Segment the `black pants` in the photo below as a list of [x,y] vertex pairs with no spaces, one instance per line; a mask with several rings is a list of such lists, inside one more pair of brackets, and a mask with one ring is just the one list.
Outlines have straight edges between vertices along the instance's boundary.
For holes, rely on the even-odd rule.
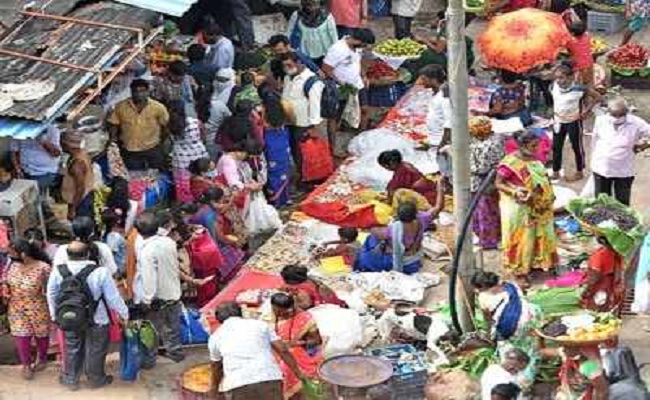
[[[149,311],[147,317],[153,324],[164,347],[168,355],[175,355],[182,354],[182,338],[180,317],[182,313],[182,305],[180,301],[166,304],[159,309]],[[144,354],[143,361],[144,368],[150,368],[154,365],[157,354],[157,350]]]
[[395,32],[395,38],[400,39],[411,37],[411,27],[413,19],[412,17],[405,17],[397,15],[393,15],[394,28]]
[[582,121],[576,121],[570,123],[560,124],[559,131],[554,133],[553,140],[553,171],[558,172],[562,169],[563,147],[568,134],[575,156],[577,171],[582,172],[585,167],[585,157],[582,140]]
[[608,178],[594,173],[595,194],[597,198],[598,194],[604,193],[613,196],[620,202],[626,205],[630,204],[632,184],[634,180],[634,177],[613,178]]
[[105,384],[107,380],[107,376],[105,372],[105,362],[109,344],[108,325],[103,325],[99,326],[94,326],[82,332],[64,332],[66,353],[65,362],[65,368],[60,378],[61,383],[68,385],[74,385],[78,384],[80,375],[84,368],[90,383],[94,385],[100,385]]
[[129,171],[138,170],[143,170],[154,169],[163,170],[165,166],[165,157],[162,149],[162,145],[159,145],[151,149],[142,151],[129,151],[122,148],[121,154],[126,167]]

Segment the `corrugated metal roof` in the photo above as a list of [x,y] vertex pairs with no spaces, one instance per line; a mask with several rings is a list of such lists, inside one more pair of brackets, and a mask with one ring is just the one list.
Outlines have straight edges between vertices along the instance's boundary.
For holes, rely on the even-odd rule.
[[118,2],[149,10],[155,11],[160,13],[177,17],[181,17],[184,13],[188,11],[192,5],[199,0],[116,0]]
[[22,140],[35,138],[47,127],[47,123],[30,121],[29,120],[9,118],[0,118],[0,137],[10,137],[14,139]]
[[[7,42],[0,45],[5,48],[26,53],[37,54],[46,58],[91,67],[105,66],[120,50],[123,46],[133,39],[133,34],[127,31],[70,23],[50,23],[26,25]],[[4,56],[0,58],[0,83],[50,79],[57,85],[54,92],[36,101],[16,103],[10,108],[0,113],[0,116],[22,118],[41,121],[51,118],[65,104],[76,95],[81,88],[95,78],[94,74],[44,63]],[[77,18],[112,23],[135,27],[150,28],[158,19],[158,15],[150,11],[114,3],[98,3],[77,10],[68,16]],[[49,27],[45,31],[42,26]]]

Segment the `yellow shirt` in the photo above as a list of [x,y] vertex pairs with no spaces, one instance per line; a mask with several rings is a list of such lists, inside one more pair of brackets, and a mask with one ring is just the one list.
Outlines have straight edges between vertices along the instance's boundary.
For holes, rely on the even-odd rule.
[[161,142],[162,134],[162,128],[167,125],[169,119],[169,115],[165,106],[161,103],[149,98],[147,104],[140,112],[130,98],[118,103],[107,121],[111,124],[119,126],[120,130],[120,139],[124,148],[129,151],[135,152],[148,150],[154,148]]

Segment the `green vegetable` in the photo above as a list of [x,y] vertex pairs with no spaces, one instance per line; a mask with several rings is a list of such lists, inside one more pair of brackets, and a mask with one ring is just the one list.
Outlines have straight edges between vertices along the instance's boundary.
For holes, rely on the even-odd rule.
[[537,290],[530,293],[527,297],[528,301],[540,308],[544,317],[550,317],[548,316],[569,314],[580,310],[581,291],[570,287],[568,288],[549,288]]

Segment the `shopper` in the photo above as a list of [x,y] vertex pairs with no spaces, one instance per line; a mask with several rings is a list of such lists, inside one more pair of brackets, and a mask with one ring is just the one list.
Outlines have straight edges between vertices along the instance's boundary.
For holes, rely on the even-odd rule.
[[109,129],[111,140],[117,141],[120,146],[125,165],[130,170],[146,170],[151,168],[160,170],[164,168],[165,160],[161,146],[169,119],[169,115],[165,106],[159,102],[150,98],[150,85],[146,80],[136,79],[131,82],[131,98],[118,103],[108,119]]
[[286,75],[284,71],[282,60],[287,53],[294,53],[301,63],[311,71],[316,74],[322,77],[324,76],[318,65],[306,54],[299,49],[293,48],[290,43],[289,37],[279,34],[280,35],[275,35],[270,38],[268,44],[273,53],[274,57],[269,64],[270,71],[274,78],[282,81]]
[[366,26],[368,17],[368,0],[328,0],[329,8],[335,19],[338,31],[339,37],[343,37],[350,34],[356,29]]
[[152,89],[152,98],[156,99],[169,109],[174,102],[182,102],[188,117],[197,118],[195,95],[198,89],[198,85],[192,76],[188,74],[188,66],[184,62],[179,60],[169,64],[165,75],[154,78]]
[[91,258],[93,245],[76,240],[67,245],[68,260],[66,264],[58,265],[53,269],[48,281],[47,290],[47,297],[50,314],[54,319],[59,301],[59,296],[62,292],[62,284],[68,275],[79,276],[86,285],[96,305],[96,311],[89,327],[79,330],[64,331],[65,360],[63,370],[59,380],[63,385],[67,386],[72,390],[78,389],[80,375],[83,370],[88,376],[90,387],[97,388],[108,385],[113,382],[113,377],[105,373],[105,363],[109,342],[108,327],[110,322],[107,307],[116,312],[124,325],[128,319],[128,310],[118,291],[110,272],[104,267],[98,266]]
[[402,39],[412,37],[411,26],[414,18],[420,9],[422,4],[422,0],[392,0],[391,12],[393,17],[395,36],[396,39]]
[[520,374],[527,366],[531,360],[525,352],[513,347],[510,351],[506,351],[500,363],[490,365],[485,371],[481,377],[481,382],[482,400],[491,400],[494,388],[503,384],[515,384],[519,387],[522,383],[523,378]]
[[641,31],[646,28],[650,19],[650,0],[631,0],[624,3],[626,4],[625,15],[628,20],[628,24],[624,32],[621,45],[625,45],[630,41],[634,34]]
[[70,157],[65,168],[61,185],[61,195],[63,199],[68,205],[68,218],[72,220],[77,216],[84,216],[93,217],[94,213],[94,192],[95,180],[93,164],[87,152],[84,148],[84,140],[81,133],[72,131],[74,132],[67,132],[63,137],[62,143],[64,151],[70,155]]
[[593,143],[593,149],[591,161],[591,168],[594,174],[596,196],[602,193],[612,195],[620,202],[626,205],[630,204],[632,184],[634,180],[634,154],[650,147],[647,141],[643,144],[641,140],[650,138],[650,124],[635,115],[631,115],[626,101],[619,97],[608,101],[608,113],[597,117],[595,122],[592,139]]
[[444,179],[448,181],[451,179],[451,160],[448,149],[451,144],[451,104],[449,96],[449,88],[447,84],[447,77],[444,68],[438,65],[429,65],[420,69],[418,79],[415,83],[433,91],[433,99],[429,105],[429,109],[427,113],[427,126],[430,134],[429,143],[436,147],[436,154],[441,173]]
[[[218,70],[226,68],[233,68],[234,64],[235,53],[233,44],[231,40],[224,36],[220,26],[216,24],[211,24],[204,32],[204,39],[207,46],[207,60],[209,65]],[[244,1],[242,0],[232,0],[235,1]]]
[[328,50],[334,43],[338,41],[338,35],[335,21],[333,15],[321,4],[321,0],[301,0],[301,8],[293,13],[288,23],[287,34],[293,48],[302,52],[318,65],[322,64],[322,61]]
[[[135,227],[142,238],[137,247],[137,271],[134,285],[140,289],[134,299],[136,304],[143,303],[148,309],[147,316],[152,322],[161,338],[166,351],[165,356],[176,362],[181,362],[185,358],[182,348],[180,319],[182,311],[181,294],[181,275],[176,242],[167,236],[159,235],[159,224],[154,214],[146,212],[139,215],[136,219]],[[156,353],[145,355],[155,359]],[[149,365],[154,364],[153,360],[147,360]]]

